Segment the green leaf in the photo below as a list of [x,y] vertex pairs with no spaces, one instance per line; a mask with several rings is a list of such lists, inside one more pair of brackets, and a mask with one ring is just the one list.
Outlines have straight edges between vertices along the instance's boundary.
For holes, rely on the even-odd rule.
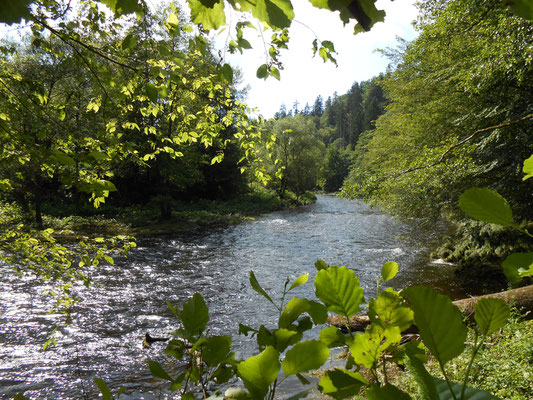
[[505,3],[509,5],[513,12],[517,15],[529,20],[533,20],[533,2],[530,0],[510,0]]
[[489,335],[495,332],[504,326],[507,322],[510,316],[510,308],[504,300],[496,298],[483,298],[478,300],[475,306],[475,319],[483,335]]
[[461,196],[459,200],[459,207],[469,216],[480,221],[497,224],[504,226],[509,226],[513,225],[513,220],[512,211],[508,202],[503,197],[493,190],[485,188],[472,188],[465,191]]
[[71,166],[75,166],[76,164],[75,160],[71,157],[65,153],[59,150],[55,150],[54,152],[53,150],[53,157],[62,164],[64,165]]
[[362,386],[368,384],[361,374],[343,369],[335,368],[337,369],[326,371],[324,375],[320,380],[318,387],[320,392],[336,399],[342,399],[354,396],[354,395],[358,394]]
[[181,360],[182,359],[186,349],[186,345],[184,341],[180,340],[179,340],[174,339],[170,340],[164,352],[169,355],[177,359],[177,360]]
[[201,1],[197,0],[188,0],[189,5],[191,12],[191,17],[192,21],[196,24],[202,24],[202,27],[206,30],[217,29],[222,26],[226,24],[226,19],[224,9],[224,1],[219,1],[214,3],[212,7],[206,7]]
[[263,352],[256,356],[253,356],[238,364],[238,373],[244,384],[254,399],[262,399],[267,394],[269,386],[276,379],[280,369],[279,356],[279,352],[269,345]]
[[296,332],[291,330],[283,329],[279,329],[274,332],[275,342],[275,348],[280,352],[284,352],[287,347],[296,343],[302,338],[302,334],[300,332]]
[[137,44],[137,41],[135,35],[130,33],[131,34],[126,35],[122,41],[121,45],[122,49],[130,49],[134,48]]
[[209,366],[215,366],[227,360],[230,355],[232,340],[230,336],[213,336],[208,338],[203,338],[196,342],[191,349],[191,353],[198,349],[201,349],[202,355],[202,360]]
[[398,264],[395,262],[391,261],[385,263],[382,268],[381,273],[383,280],[386,281],[393,279],[397,274],[399,270]]
[[[349,345],[350,351],[356,363],[364,366],[364,367],[369,369],[374,368],[377,361],[383,351],[390,345],[391,341],[386,338],[385,330],[372,324],[370,328],[363,333],[356,334],[353,338],[347,339],[347,344]],[[395,339],[400,340],[401,336],[398,328],[396,327]]]
[[322,329],[319,336],[319,340],[327,346],[331,348],[336,347],[345,346],[345,339],[346,339],[344,335],[337,327],[333,326],[329,326],[329,327]]
[[386,290],[381,292],[376,299],[371,299],[369,303],[369,310],[368,315],[372,323],[379,325],[385,328],[388,326],[398,326],[400,331],[404,331],[410,327],[413,323],[413,311],[408,307],[402,304],[401,299],[397,293],[391,290]]
[[368,400],[410,400],[411,398],[409,395],[396,387],[388,383],[384,386],[380,386],[373,383],[365,392]]
[[[432,377],[435,382],[439,400],[455,400],[460,398],[461,391],[462,389],[462,385],[452,382],[450,382],[453,392],[449,389],[448,383],[444,380],[434,377]],[[465,394],[462,400],[499,400],[497,397],[485,391],[478,389],[467,387],[465,391]]]
[[280,80],[280,72],[277,67],[271,66],[270,69],[270,75],[277,79],[278,80]]
[[228,83],[233,83],[233,71],[232,67],[228,64],[227,63],[222,66],[222,73],[225,79]]
[[462,320],[462,316],[460,310],[451,301],[447,296],[437,294],[433,289],[423,286],[415,286],[402,291],[402,295],[407,298],[414,312],[415,323],[419,330],[420,335],[425,345],[436,359],[440,361],[443,365],[447,362],[463,352],[467,333],[467,329]]
[[319,368],[326,362],[330,354],[330,349],[322,342],[315,340],[311,340],[298,343],[287,352],[282,364],[283,371],[286,376],[293,375]]
[[258,0],[254,1],[242,0],[236,0],[236,3],[240,5],[240,11],[245,12],[249,11],[257,19],[275,29],[281,29],[289,27],[294,16],[293,8],[290,0]]
[[306,299],[302,299],[295,297],[289,301],[279,319],[279,328],[287,328],[291,324],[298,319],[298,317],[304,313],[308,312],[310,309],[309,301]]
[[319,270],[315,278],[315,294],[326,306],[328,310],[342,315],[348,318],[356,314],[360,309],[359,305],[363,302],[363,290],[359,285],[359,279],[355,277],[354,272],[344,267],[331,266],[326,270]]
[[523,172],[527,175],[523,177],[523,180],[529,179],[529,178],[533,177],[533,154],[532,156],[525,160],[523,166]]
[[260,294],[273,304],[274,304],[273,300],[270,297],[259,284],[255,276],[253,271],[249,270],[249,280],[252,287],[256,292]]
[[408,353],[408,357],[405,362],[411,374],[415,380],[417,384],[418,388],[418,393],[422,400],[439,400],[439,396],[437,391],[436,384],[433,378],[426,369],[422,361],[421,361],[415,356]]
[[26,19],[30,16],[29,7],[33,0],[2,0],[0,3],[0,22],[8,24],[16,23],[20,23],[22,19]]
[[106,383],[103,379],[99,378],[94,378],[93,380],[94,382],[97,386],[104,400],[111,400],[112,396],[110,391]]
[[528,253],[513,253],[506,257],[502,264],[503,270],[506,277],[511,283],[516,284],[520,282],[524,277],[533,276],[533,251]]
[[199,335],[204,331],[209,320],[208,308],[202,296],[198,293],[194,293],[193,297],[188,300],[183,306],[180,316],[182,322],[185,330],[193,336]]
[[224,396],[226,399],[245,400],[248,398],[248,392],[241,388],[230,387],[232,388],[229,388],[225,391]]
[[327,270],[328,266],[323,260],[317,260],[315,263],[315,267],[317,270],[318,271],[323,270]]
[[173,380],[157,361],[147,361],[149,368],[151,373],[154,377],[170,381],[174,381]]
[[304,284],[308,281],[309,277],[309,275],[308,273],[300,275],[294,282],[293,282],[288,291],[290,291],[295,288]]
[[266,79],[268,76],[268,67],[265,63],[258,68],[258,69],[256,73],[257,78],[262,79]]
[[145,87],[146,89],[146,93],[149,99],[154,103],[156,103],[157,102],[159,93],[156,87],[151,83],[147,83]]

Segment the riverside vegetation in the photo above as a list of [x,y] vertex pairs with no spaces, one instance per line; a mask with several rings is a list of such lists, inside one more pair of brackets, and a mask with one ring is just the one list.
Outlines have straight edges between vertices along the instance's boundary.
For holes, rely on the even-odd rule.
[[[114,251],[126,253],[135,244],[128,235],[72,237],[77,246],[61,245],[62,236],[45,226],[44,207],[60,200],[81,211],[87,200],[97,208],[114,197],[121,206],[129,202],[157,205],[162,219],[171,217],[176,198],[196,199],[215,194],[230,198],[253,180],[266,185],[284,199],[291,189],[297,202],[320,181],[325,190],[336,190],[344,180],[344,194],[363,198],[405,218],[423,214],[430,222],[443,217],[450,221],[461,220],[460,210],[481,221],[519,230],[528,237],[527,220],[531,218],[528,197],[530,181],[520,184],[523,170],[530,178],[533,168],[530,148],[531,38],[533,15],[528,1],[499,2],[429,1],[420,4],[419,38],[388,54],[396,63],[394,72],[368,83],[355,85],[348,95],[300,112],[296,103],[293,116],[281,110],[275,121],[251,120],[235,86],[240,74],[212,53],[205,32],[226,24],[224,6],[237,13],[248,12],[273,30],[266,63],[257,68],[257,77],[280,79],[280,53],[289,43],[288,29],[295,15],[290,1],[235,2],[190,0],[192,24],[188,24],[176,5],[154,11],[137,0],[81,2],[74,19],[70,2],[28,0],[3,6],[0,20],[11,24],[27,18],[31,32],[25,41],[2,43],[1,180],[7,222],[0,238],[3,259],[14,265],[16,272],[59,283],[58,306],[67,310],[72,302],[68,290],[74,280],[90,285],[89,268],[103,262],[113,263]],[[352,353],[345,368],[325,372],[318,386],[322,392],[336,398],[351,397],[363,389],[368,399],[411,398],[388,380],[391,362],[407,365],[423,399],[495,398],[488,393],[469,386],[475,358],[488,336],[503,327],[510,310],[499,301],[482,301],[477,308],[473,342],[465,373],[450,380],[446,366],[463,352],[468,330],[449,300],[422,286],[398,292],[386,288],[367,303],[373,323],[363,334],[343,334],[331,327],[323,330],[318,340],[303,340],[303,332],[324,321],[327,310],[348,317],[358,312],[364,298],[357,279],[349,269],[318,262],[314,289],[319,301],[293,298],[285,305],[285,295],[308,279],[307,274],[285,284],[284,296],[279,304],[263,290],[251,272],[250,285],[279,310],[278,328],[241,326],[241,333],[256,335],[259,355],[236,361],[231,352],[231,337],[204,335],[209,316],[201,295],[196,294],[181,308],[169,305],[182,324],[166,352],[175,358],[189,357],[189,368],[180,376],[170,376],[158,363],[148,363],[153,375],[169,381],[169,388],[191,399],[195,391],[207,398],[210,380],[219,384],[240,376],[246,388],[229,391],[228,398],[275,398],[279,371],[308,383],[303,373],[324,365],[330,346],[346,345]],[[375,8],[374,1],[332,2],[312,1],[313,5],[339,12],[344,22],[357,18],[356,32],[367,30],[384,18],[384,12]],[[509,249],[500,253],[506,275],[513,284],[533,276],[533,252],[514,253]],[[418,341],[400,345],[401,331],[414,321],[424,345],[433,356],[444,379],[430,375],[423,364],[425,352]],[[244,36],[252,24],[245,19],[232,24],[227,51],[244,51],[251,46]],[[333,42],[316,38],[312,49],[325,61],[336,62]],[[9,223],[9,208],[15,201],[35,223]],[[397,274],[396,263],[385,263],[377,287]],[[95,380],[106,399],[112,395],[103,381]],[[492,189],[466,189],[472,186],[490,187],[503,193],[510,203]],[[201,25],[198,34],[191,25]],[[113,16],[103,9],[110,6]]]

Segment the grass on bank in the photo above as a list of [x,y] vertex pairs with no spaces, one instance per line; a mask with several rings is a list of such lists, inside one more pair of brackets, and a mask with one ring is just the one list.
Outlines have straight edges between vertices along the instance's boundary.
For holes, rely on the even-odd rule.
[[[533,399],[533,320],[522,320],[517,312],[514,312],[509,322],[501,331],[490,336],[475,359],[469,380],[468,386],[484,390],[503,400],[522,400]],[[450,380],[458,383],[463,382],[464,377],[470,358],[474,335],[473,330],[469,329],[466,348],[461,355],[446,364],[446,371]],[[417,392],[417,386],[411,375],[406,372],[398,372],[391,383],[410,393],[414,400],[423,399]],[[443,379],[436,360],[431,360],[425,365],[431,374]]]
[[[172,200],[167,204],[171,211],[168,217],[163,219],[159,202],[155,200],[144,205],[121,207],[105,204],[97,209],[87,204],[79,210],[75,210],[72,204],[48,203],[43,206],[43,228],[53,228],[56,234],[69,233],[91,236],[96,235],[110,236],[119,235],[130,235],[137,236],[172,233],[192,232],[216,227],[236,224],[247,220],[254,219],[261,215],[286,208],[312,203],[317,199],[312,193],[306,193],[298,198],[293,194],[288,192],[282,201],[276,194],[261,187],[227,201],[219,201],[203,199],[189,202]],[[23,213],[20,207],[7,203],[0,203],[0,225],[11,226],[23,224],[29,227],[33,226],[32,213]]]

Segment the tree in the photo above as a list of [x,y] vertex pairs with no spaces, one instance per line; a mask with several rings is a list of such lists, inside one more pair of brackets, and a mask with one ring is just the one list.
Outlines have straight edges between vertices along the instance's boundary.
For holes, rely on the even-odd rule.
[[[273,179],[271,184],[276,190],[282,199],[285,195],[286,190],[293,191],[299,197],[307,191],[316,187],[323,158],[324,146],[318,136],[314,123],[303,115],[299,114],[293,117],[288,117],[273,122],[265,129],[272,129],[276,136],[276,140],[273,149],[273,159],[277,161],[270,166],[272,176],[276,175],[277,179]],[[277,174],[277,171],[283,172]]]
[[[533,91],[533,68],[527,60],[531,57],[533,26],[531,22],[515,16],[503,4],[495,3],[476,4],[460,0],[436,6],[435,2],[424,3],[417,26],[420,31],[419,37],[406,47],[402,61],[394,72],[383,78],[381,85],[392,102],[387,106],[386,113],[377,119],[370,139],[365,146],[366,153],[353,171],[347,190],[380,204],[388,210],[406,216],[423,216],[430,218],[458,215],[457,198],[467,188],[474,186],[486,186],[497,189],[515,206],[522,218],[531,218],[528,195],[528,183],[522,184],[521,172],[523,160],[530,156],[531,138],[528,133],[531,128],[529,92]],[[380,89],[367,88],[366,97]],[[457,24],[448,24],[451,19]]]

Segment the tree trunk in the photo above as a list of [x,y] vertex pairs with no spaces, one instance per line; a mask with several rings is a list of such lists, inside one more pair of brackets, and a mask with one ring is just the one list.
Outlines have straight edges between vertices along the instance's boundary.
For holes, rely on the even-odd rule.
[[[480,298],[499,298],[505,301],[508,305],[517,307],[526,319],[533,319],[533,285],[529,285],[521,288],[481,296],[477,296],[459,300],[453,302],[461,311],[464,317],[471,321],[474,321],[474,313],[475,305]],[[369,317],[365,314],[360,314],[351,318],[349,323],[351,331],[363,331],[370,323]],[[328,317],[327,323],[345,330],[345,321],[343,317],[337,315]],[[410,327],[408,332],[412,332]]]

